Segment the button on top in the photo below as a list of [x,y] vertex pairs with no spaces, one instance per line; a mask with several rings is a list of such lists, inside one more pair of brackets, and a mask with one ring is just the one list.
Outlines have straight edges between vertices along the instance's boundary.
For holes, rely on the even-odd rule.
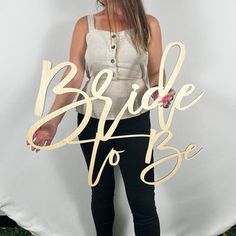
[[117,36],[114,34],[113,33],[112,38],[115,38]]
[[111,63],[114,63],[116,61],[113,59],[111,59]]

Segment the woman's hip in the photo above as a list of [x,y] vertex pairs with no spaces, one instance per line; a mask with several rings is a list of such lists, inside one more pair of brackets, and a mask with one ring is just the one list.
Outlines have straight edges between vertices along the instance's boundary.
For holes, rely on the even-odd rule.
[[[129,118],[121,119],[118,124],[114,132],[114,133],[119,134],[126,134],[124,133],[133,134],[131,133],[138,134],[136,133],[142,134],[142,132],[147,133],[149,134],[151,126],[150,115],[150,111],[147,111],[139,115]],[[86,126],[85,129],[88,129],[96,131],[99,123],[100,119],[92,117],[91,117]],[[106,132],[112,124],[114,120],[105,120],[104,132]],[[84,119],[84,114],[78,112],[77,119],[77,125],[78,127],[81,121],[82,123],[83,117]]]

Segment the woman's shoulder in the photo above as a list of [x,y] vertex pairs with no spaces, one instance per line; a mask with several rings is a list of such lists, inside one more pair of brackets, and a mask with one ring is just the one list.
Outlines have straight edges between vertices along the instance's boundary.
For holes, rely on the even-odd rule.
[[151,25],[156,25],[160,24],[160,23],[159,19],[158,19],[154,16],[150,14],[146,14],[146,16],[147,20],[151,27]]
[[159,19],[158,20],[155,16],[148,14],[146,14],[147,21],[149,25],[152,32],[153,32],[157,31],[156,32],[161,30],[160,22]]
[[82,28],[86,28],[87,24],[87,19],[88,15],[84,15],[80,17],[76,20],[75,25],[78,27]]
[[79,32],[80,34],[85,36],[88,31],[88,15],[85,15],[81,16],[75,20],[74,27],[74,31]]

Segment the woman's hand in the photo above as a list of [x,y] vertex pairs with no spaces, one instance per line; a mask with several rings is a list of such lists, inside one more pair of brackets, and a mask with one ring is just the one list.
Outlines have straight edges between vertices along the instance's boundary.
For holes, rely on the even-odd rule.
[[[162,100],[161,100],[163,104],[161,106],[165,107],[163,108],[168,108],[170,104],[170,101],[172,101],[174,97],[175,93],[176,94],[175,90],[171,88],[167,94],[163,97],[162,96]],[[153,96],[154,100],[158,97],[159,97],[158,91],[157,91],[155,92],[154,92]]]
[[[44,123],[40,128],[36,130],[33,136],[33,143],[39,146],[46,146],[50,145],[56,133],[57,129],[57,125],[56,125],[49,123]],[[36,149],[36,148],[32,146],[31,149],[32,151],[36,150],[37,153],[40,149]],[[27,145],[29,145],[29,143],[27,140]]]
[[162,98],[163,106],[164,108],[168,108],[170,104],[170,101],[172,101],[176,92],[175,91],[175,90],[171,88],[167,94]]

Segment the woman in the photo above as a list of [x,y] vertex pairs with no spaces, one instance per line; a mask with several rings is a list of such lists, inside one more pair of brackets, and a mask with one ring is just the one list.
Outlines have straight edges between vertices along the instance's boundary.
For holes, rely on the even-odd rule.
[[[101,12],[82,17],[75,23],[70,52],[70,59],[78,68],[78,72],[68,86],[77,88],[81,86],[85,72],[89,79],[82,90],[91,96],[91,85],[95,76],[104,68],[108,68],[113,71],[113,76],[108,88],[103,95],[112,98],[112,106],[108,114],[104,128],[106,132],[121,109],[127,101],[132,90],[132,83],[139,84],[137,97],[134,104],[134,111],[141,105],[141,99],[148,87],[147,83],[151,87],[158,85],[159,68],[162,54],[161,32],[159,22],[155,17],[145,14],[142,0],[99,0],[104,8]],[[103,161],[111,149],[120,150],[125,150],[122,154],[118,164],[120,168],[129,204],[133,217],[135,236],[160,236],[160,225],[155,203],[154,186],[145,184],[140,178],[140,173],[146,166],[145,157],[149,141],[147,137],[132,137],[130,138],[111,139],[99,143],[93,175],[96,177]],[[96,229],[97,236],[111,236],[115,214],[113,200],[115,186],[114,167],[108,163],[105,167],[98,184],[91,188],[92,195],[91,204],[92,213]],[[129,134],[150,134],[150,112],[144,109],[134,116],[127,109],[114,132],[113,136]],[[65,113],[42,125],[36,133],[34,143],[38,145],[49,145],[56,133],[57,128]],[[88,124],[78,136],[79,140],[91,139],[95,137],[99,120],[104,104],[102,100],[94,100],[92,114]],[[73,102],[75,95],[68,92],[68,94],[58,95],[49,113]],[[87,167],[89,167],[93,146],[93,142],[81,144]],[[82,120],[86,109],[84,105],[76,107],[78,126]],[[172,88],[163,101],[163,107],[168,108],[175,92]],[[146,181],[154,181],[154,169],[145,175]],[[99,80],[98,86],[104,82],[106,75]],[[153,95],[154,100],[158,96],[158,92]],[[68,67],[63,77],[70,71]],[[32,147],[32,150],[40,151]],[[151,161],[153,162],[153,152]]]

